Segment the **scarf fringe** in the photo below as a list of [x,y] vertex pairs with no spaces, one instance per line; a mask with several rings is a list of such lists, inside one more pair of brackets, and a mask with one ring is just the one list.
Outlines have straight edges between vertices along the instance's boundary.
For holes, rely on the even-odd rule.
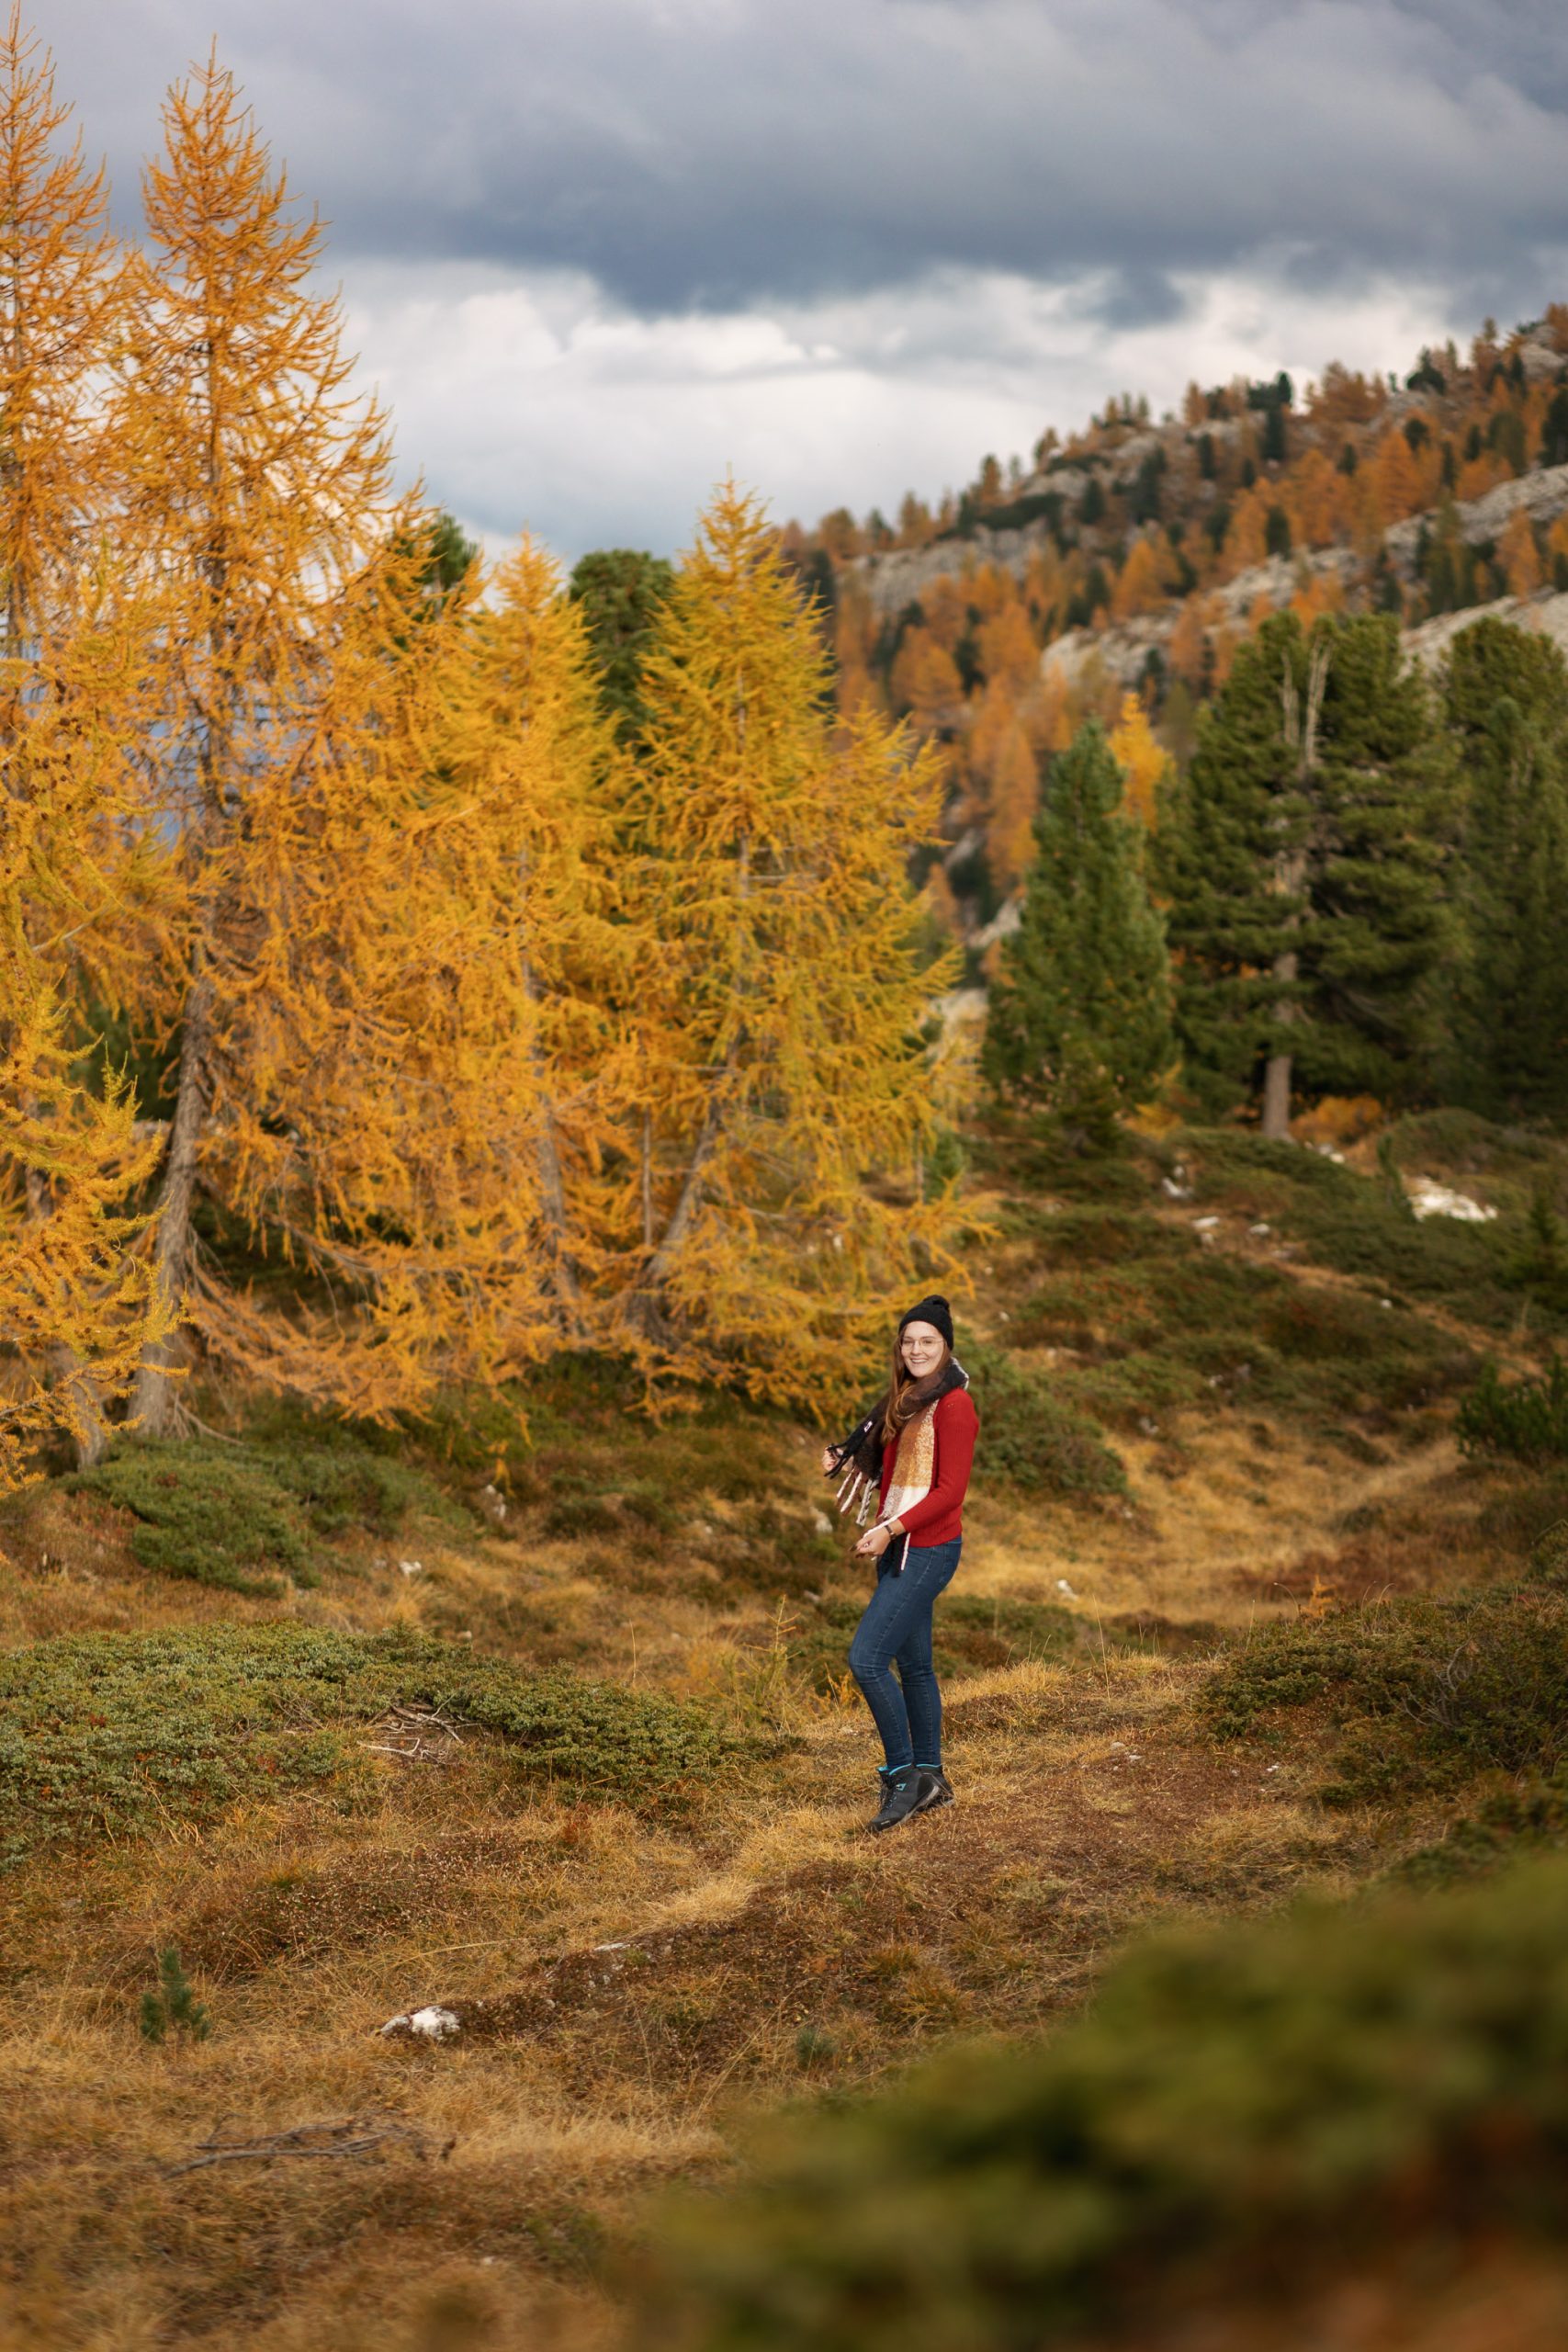
[[837,1489],[840,1515],[851,1510],[856,1510],[855,1524],[863,1526],[867,1522],[873,1492],[871,1480],[865,1474],[852,1468]]

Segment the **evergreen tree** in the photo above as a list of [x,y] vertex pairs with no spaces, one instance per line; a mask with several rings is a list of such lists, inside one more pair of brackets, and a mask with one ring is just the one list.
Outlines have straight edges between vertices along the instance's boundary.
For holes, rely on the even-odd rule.
[[1224,690],[1202,718],[1190,774],[1168,798],[1158,841],[1158,874],[1178,963],[1177,1022],[1190,1081],[1215,1109],[1260,1090],[1265,1134],[1286,1136],[1292,1091],[1369,1091],[1394,1099],[1416,1092],[1430,1078],[1438,1023],[1434,973],[1452,936],[1443,888],[1453,828],[1453,793],[1422,679],[1403,666],[1397,625],[1379,615],[1320,620],[1308,635],[1293,615],[1274,616],[1238,654]]
[[1455,637],[1442,681],[1443,710],[1459,752],[1463,785],[1461,899],[1465,943],[1453,989],[1454,1092],[1476,1108],[1496,1115],[1568,1118],[1568,958],[1563,946],[1564,914],[1568,907],[1568,668],[1558,648],[1539,633],[1483,618]]
[[1089,721],[1052,769],[1045,801],[1035,821],[1036,860],[1028,876],[1021,925],[1003,944],[999,971],[992,988],[981,1068],[997,1092],[1048,1104],[1066,1120],[1103,1137],[1114,1115],[1147,1096],[1171,1059],[1169,976],[1163,924],[1150,899],[1143,874],[1141,832],[1122,811],[1122,774],[1100,723]]
[[632,548],[594,551],[581,558],[570,575],[570,595],[582,609],[589,646],[600,677],[601,706],[625,746],[636,747],[647,721],[640,691],[643,669],[654,641],[660,611],[670,594],[674,574],[668,560]]
[[463,585],[481,554],[478,543],[469,538],[453,515],[442,509],[432,518],[424,533],[424,550],[420,573],[422,583],[433,597],[443,600]]

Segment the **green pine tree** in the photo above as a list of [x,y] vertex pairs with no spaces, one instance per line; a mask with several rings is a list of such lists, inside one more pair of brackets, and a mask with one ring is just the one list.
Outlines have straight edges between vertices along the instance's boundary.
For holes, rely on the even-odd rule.
[[1178,967],[1177,1023],[1190,1083],[1213,1111],[1260,1094],[1265,1134],[1286,1136],[1292,1092],[1367,1092],[1406,1100],[1430,1083],[1440,1033],[1436,975],[1454,934],[1445,893],[1454,826],[1452,781],[1423,680],[1404,664],[1396,623],[1382,615],[1321,620],[1308,636],[1293,615],[1274,616],[1239,652],[1223,691],[1202,717],[1191,768],[1168,797],[1156,842],[1156,871]]
[[1020,928],[1003,943],[999,969],[991,990],[982,1070],[997,1094],[1047,1105],[1072,1125],[1104,1141],[1115,1116],[1148,1096],[1172,1060],[1168,965],[1163,926],[1145,884],[1140,831],[1122,811],[1122,776],[1100,725],[1089,721],[1053,767],[1043,805],[1034,821],[1037,858],[1028,876]]
[[1568,911],[1568,667],[1556,646],[1538,633],[1484,618],[1460,633],[1453,641],[1442,681],[1443,709],[1460,758],[1463,786],[1461,899],[1465,943],[1453,986],[1451,1092],[1470,1106],[1495,1116],[1568,1120],[1568,957],[1562,936]]
[[142,2038],[154,2044],[164,2044],[171,2030],[192,2040],[206,2040],[211,2033],[211,2019],[205,2007],[196,1999],[194,1989],[186,1976],[178,1948],[171,1943],[159,1952],[159,1989],[143,1992],[140,2007],[140,2026]]
[[643,667],[653,647],[660,616],[674,581],[673,568],[666,560],[638,550],[616,549],[593,552],[581,558],[571,573],[569,594],[583,608],[591,649],[601,677],[601,704],[624,745],[634,750],[641,743],[646,722],[641,689]]

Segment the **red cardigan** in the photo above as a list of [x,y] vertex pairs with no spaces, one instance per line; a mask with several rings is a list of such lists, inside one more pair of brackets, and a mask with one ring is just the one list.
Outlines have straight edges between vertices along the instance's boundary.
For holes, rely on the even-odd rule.
[[[978,1415],[967,1388],[952,1389],[939,1400],[934,1413],[935,1468],[931,1491],[899,1515],[914,1548],[928,1548],[957,1540],[962,1535],[962,1504],[967,1488],[978,1428]],[[880,1492],[879,1516],[885,1508],[896,1460],[896,1442],[885,1446]]]

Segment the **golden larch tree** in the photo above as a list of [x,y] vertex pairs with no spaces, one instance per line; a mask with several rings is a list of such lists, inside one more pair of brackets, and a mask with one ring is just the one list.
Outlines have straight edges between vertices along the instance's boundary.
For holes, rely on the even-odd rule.
[[1025,606],[1015,596],[982,623],[978,631],[979,666],[987,682],[1000,685],[1015,696],[1022,694],[1039,673],[1039,650]]
[[915,727],[924,733],[955,726],[965,703],[963,684],[955,661],[928,628],[918,625],[906,630],[891,668],[890,689],[895,707],[908,714]]
[[0,1494],[29,1476],[39,1446],[57,1435],[68,1436],[80,1456],[93,1456],[101,1445],[106,1405],[128,1392],[145,1344],[158,1337],[164,1321],[145,1256],[135,1252],[146,1223],[127,1203],[150,1170],[156,1148],[135,1133],[135,1103],[124,1080],[111,1072],[100,1095],[85,1089],[75,1073],[76,1046],[68,1019],[17,926],[14,876],[0,870],[0,1161],[9,1179],[0,1193],[0,1330],[6,1358],[0,1371]]
[[442,1058],[470,1091],[473,1132],[487,1131],[530,1236],[522,1284],[508,1299],[513,1359],[596,1337],[599,1302],[637,1249],[626,1237],[642,1227],[647,1106],[638,1041],[647,963],[660,944],[640,931],[616,876],[629,848],[616,821],[626,806],[630,762],[601,708],[581,605],[564,597],[557,568],[540,548],[526,540],[502,563],[445,663],[441,714],[432,748],[454,815],[438,829],[431,877],[457,927],[445,957],[470,976]]
[[1498,542],[1497,558],[1511,596],[1523,599],[1532,596],[1542,584],[1544,571],[1529,511],[1519,507],[1508,519]]
[[1158,608],[1168,600],[1167,566],[1162,548],[1147,537],[1140,537],[1134,542],[1118,578],[1111,603],[1111,616],[1118,620],[1129,619]]
[[985,811],[986,855],[993,884],[1000,896],[1009,897],[1017,889],[1034,856],[1033,823],[1040,798],[1038,762],[1025,728],[1015,713],[1001,737],[989,770]]
[[[440,684],[449,646],[467,624],[465,598],[428,593],[429,532],[392,497],[388,435],[375,405],[352,398],[337,303],[312,288],[321,228],[299,214],[228,74],[211,62],[169,96],[164,152],[145,175],[148,246],[135,262],[117,415],[127,455],[126,539],[157,603],[151,709],[141,754],[147,819],[178,888],[152,1012],[180,1051],[159,1195],[159,1294],[217,1357],[339,1409],[381,1416],[423,1396],[437,1377],[495,1375],[534,1288],[532,1204],[505,1164],[506,1116],[486,1130],[464,1012],[496,978],[491,944],[454,906],[438,855],[465,816],[425,755],[439,734]],[[269,1311],[230,1272],[234,1247],[290,1257],[308,1278],[292,1309]],[[173,1406],[173,1346],[163,1341],[145,1354],[132,1400],[144,1427],[166,1426]],[[197,1197],[230,1246],[227,1260],[197,1238]]]
[[1123,806],[1147,830],[1154,826],[1159,794],[1169,765],[1169,757],[1153,731],[1145,707],[1139,696],[1130,691],[1123,695],[1116,724],[1109,735],[1110,747],[1123,776]]
[[140,1347],[157,1325],[145,1271],[125,1255],[143,1222],[126,1213],[130,1188],[147,1172],[148,1150],[132,1137],[135,1109],[123,1084],[111,1077],[99,1090],[85,1075],[91,1008],[113,1009],[121,993],[140,881],[120,748],[135,696],[135,667],[123,614],[123,582],[105,551],[117,477],[100,386],[118,331],[121,282],[118,254],[107,230],[107,186],[62,139],[70,113],[54,96],[52,66],[13,8],[0,40],[0,1335],[6,1351],[6,1386],[0,1410],[0,1485],[19,1476],[30,1442],[55,1428],[67,1431],[83,1457],[101,1450],[107,1405],[122,1392]]
[[644,688],[650,727],[640,787],[646,857],[637,885],[642,932],[663,945],[647,967],[644,1081],[653,1136],[649,1242],[617,1306],[618,1329],[652,1371],[742,1377],[754,1391],[809,1400],[866,1362],[866,1340],[911,1281],[953,1276],[946,1194],[911,1201],[868,1178],[915,1164],[935,1126],[930,1071],[919,1035],[932,994],[951,985],[951,961],[919,968],[920,905],[907,878],[909,852],[935,832],[938,763],[874,715],[837,725],[826,708],[824,653],[758,504],[728,484],[716,494],[676,582]]

